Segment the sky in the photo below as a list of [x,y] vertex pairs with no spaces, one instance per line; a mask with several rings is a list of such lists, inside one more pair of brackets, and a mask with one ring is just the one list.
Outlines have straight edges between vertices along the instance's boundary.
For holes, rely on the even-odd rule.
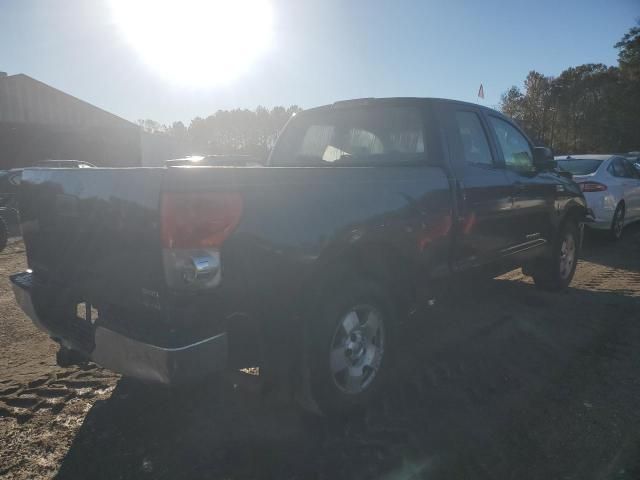
[[[615,44],[640,16],[640,0],[478,0],[474,1],[396,0],[268,0],[272,15],[270,43],[242,73],[222,84],[191,85],[177,82],[150,65],[126,36],[108,0],[0,0],[0,70],[10,74],[23,73],[132,121],[148,118],[164,123],[207,116],[220,109],[286,106],[295,104],[306,108],[349,98],[401,96],[445,97],[497,106],[501,94],[513,85],[520,85],[532,68],[546,75],[557,75],[567,67],[587,63],[617,64]],[[192,36],[169,28],[158,42],[166,47],[168,40],[188,52]],[[218,42],[210,48],[199,48],[198,63],[214,62],[224,46]],[[485,100],[476,98],[480,83],[484,86]],[[173,68],[169,61],[164,67],[165,72]]]

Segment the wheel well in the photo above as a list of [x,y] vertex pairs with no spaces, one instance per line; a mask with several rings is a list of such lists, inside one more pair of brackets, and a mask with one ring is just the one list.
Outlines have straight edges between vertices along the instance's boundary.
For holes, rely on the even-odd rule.
[[561,227],[565,225],[569,221],[574,221],[579,222],[584,216],[586,212],[585,208],[581,206],[573,205],[575,206],[570,207],[564,217],[562,222]]
[[346,280],[350,275],[355,275],[373,280],[389,291],[391,297],[398,310],[411,301],[415,295],[414,282],[415,277],[410,262],[393,249],[385,245],[370,245],[363,247],[350,249],[323,262],[313,276],[309,284],[305,289],[307,293],[302,297],[306,305],[313,304],[325,295],[328,290],[335,287],[335,283]]

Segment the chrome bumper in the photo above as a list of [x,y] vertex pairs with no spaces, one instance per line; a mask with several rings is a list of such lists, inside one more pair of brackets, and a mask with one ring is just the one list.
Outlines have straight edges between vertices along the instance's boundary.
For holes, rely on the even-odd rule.
[[226,366],[228,349],[226,332],[204,339],[195,343],[175,348],[162,347],[135,340],[109,329],[99,326],[92,329],[93,333],[94,347],[88,350],[85,345],[79,343],[70,336],[43,321],[38,315],[32,299],[31,289],[32,281],[31,273],[26,272],[10,276],[15,297],[18,304],[37,327],[49,335],[62,346],[78,351],[94,362],[103,367],[125,375],[147,381],[165,384],[177,384],[223,370]]

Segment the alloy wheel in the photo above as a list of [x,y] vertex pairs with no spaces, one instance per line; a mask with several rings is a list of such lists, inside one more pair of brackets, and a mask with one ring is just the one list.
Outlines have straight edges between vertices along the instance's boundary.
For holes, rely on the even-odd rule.
[[330,371],[335,385],[343,392],[349,394],[358,394],[365,390],[371,383],[379,371],[384,353],[385,341],[385,336],[383,316],[379,310],[370,305],[359,305],[347,311],[338,324],[334,333],[329,354]]
[[560,274],[561,278],[566,279],[571,275],[576,259],[576,244],[574,236],[571,233],[567,233],[563,239],[560,250]]

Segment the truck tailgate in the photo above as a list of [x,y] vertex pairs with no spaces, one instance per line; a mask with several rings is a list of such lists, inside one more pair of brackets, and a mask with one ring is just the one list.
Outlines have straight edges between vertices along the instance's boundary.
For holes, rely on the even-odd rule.
[[34,278],[52,288],[59,286],[61,294],[72,296],[80,301],[103,302],[131,305],[144,301],[144,291],[158,292],[163,283],[161,256],[159,214],[160,193],[164,169],[144,168],[123,169],[28,169],[24,171],[20,199],[21,221],[29,266],[34,271]]

